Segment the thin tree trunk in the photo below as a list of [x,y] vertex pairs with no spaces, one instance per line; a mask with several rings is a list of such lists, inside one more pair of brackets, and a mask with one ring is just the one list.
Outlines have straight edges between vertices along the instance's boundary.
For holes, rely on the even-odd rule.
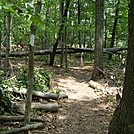
[[[80,13],[81,15],[81,11],[80,7],[81,5],[80,4],[80,0],[78,0],[78,26],[80,27],[81,18]],[[79,29],[78,34],[78,39],[79,47],[82,48],[81,39],[81,31]],[[84,54],[80,53],[80,65],[83,66],[83,55]]]
[[[114,47],[115,38],[116,30],[117,25],[118,21],[119,8],[120,0],[118,0],[118,2],[116,6],[117,6],[115,14],[115,17],[113,26],[112,35],[110,46],[110,48]],[[113,59],[112,58],[112,55],[110,53],[109,55],[109,60]]]
[[[1,33],[2,29],[1,24],[0,22],[0,52],[1,54],[1,49],[2,37],[2,31]],[[0,57],[0,71],[2,69],[1,56]]]
[[[49,44],[49,40],[47,26],[48,28],[49,22],[48,23],[49,18],[48,20],[49,14],[48,16],[49,12],[49,8],[47,8],[45,16],[46,18],[45,27],[46,27],[44,35],[45,35],[45,38],[44,42],[45,40],[45,44]],[[42,47],[44,50],[45,48],[45,46],[43,42]]]
[[134,47],[134,37],[133,39],[134,31],[134,1],[132,0],[130,0],[129,6],[128,25],[128,47],[127,64],[125,76],[124,86],[123,91],[122,98],[119,105],[115,111],[112,121],[110,123],[109,130],[108,134],[134,134],[134,59],[133,61],[134,55],[134,51],[133,53]]
[[[71,47],[73,47],[74,41],[74,31],[72,30],[70,38],[71,43],[70,41]],[[73,24],[72,25],[73,27]]]
[[[63,64],[64,55],[64,41],[63,37],[64,39],[63,34],[62,32],[61,39],[61,65],[60,65],[62,69],[63,67],[64,62]],[[64,4],[63,0],[61,0],[60,3],[60,23],[62,23],[63,16],[64,10]]]
[[95,49],[94,64],[94,70],[92,76],[91,80],[92,78],[93,80],[98,79],[101,75],[102,74],[97,68],[101,69],[102,71],[103,69],[103,12],[104,4],[104,0],[96,0],[96,15],[95,30]]
[[106,8],[105,15],[105,22],[104,20],[105,24],[104,23],[105,27],[105,35],[104,48],[108,47],[107,46],[107,25],[106,27],[107,23],[107,10]]
[[[55,53],[58,46],[58,43],[61,38],[63,27],[64,29],[65,23],[64,25],[65,21],[64,19],[63,19],[61,25],[60,24],[60,29],[58,33],[58,37],[54,45],[53,46],[53,54],[50,55],[50,65],[53,65],[54,63]],[[65,18],[67,17],[68,7],[69,9],[70,0],[66,0],[65,10],[64,13],[63,18]]]
[[[89,43],[88,47],[91,48],[93,47],[92,42],[93,35],[92,30],[92,21],[93,17],[91,12],[89,23],[90,21],[90,31],[89,35],[90,35]],[[93,59],[93,55],[91,53],[89,59],[91,62]]]
[[65,68],[67,69],[68,64],[67,53],[67,27],[65,26],[64,41],[65,43]]
[[7,25],[5,25],[6,33],[6,52],[5,65],[5,70],[7,74],[7,76],[11,73],[10,70],[9,56],[10,48],[10,35],[11,29],[10,31],[11,27],[11,14],[9,10],[5,19],[7,20],[5,20]]
[[[34,43],[35,39],[36,27],[34,24],[34,23],[33,21],[30,28],[31,30],[30,40],[29,55],[29,65],[28,70],[29,68],[28,72],[29,70],[28,75],[29,73],[28,78],[28,86],[27,95],[25,109],[25,117],[24,122],[26,126],[30,121],[30,113],[32,98],[33,84],[34,80],[33,82],[34,72]],[[38,0],[36,6],[35,13],[37,16],[37,13],[40,13],[42,4],[42,0]],[[25,134],[28,134],[28,132],[25,132]]]

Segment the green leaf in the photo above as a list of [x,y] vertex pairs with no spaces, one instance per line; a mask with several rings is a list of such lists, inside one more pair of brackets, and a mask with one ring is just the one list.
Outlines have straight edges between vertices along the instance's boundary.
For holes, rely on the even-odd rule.
[[5,8],[14,13],[16,13],[16,11],[11,7],[6,5],[5,7],[7,7]]

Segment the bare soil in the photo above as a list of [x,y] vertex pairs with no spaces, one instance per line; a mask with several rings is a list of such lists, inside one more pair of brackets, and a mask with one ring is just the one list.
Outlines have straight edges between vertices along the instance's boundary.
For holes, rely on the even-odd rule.
[[73,67],[66,71],[65,70],[58,67],[49,67],[49,68],[53,74],[52,73],[53,81],[53,89],[56,89],[61,90],[61,94],[66,94],[68,95],[68,99],[60,100],[58,102],[60,106],[59,111],[56,113],[47,113],[41,117],[43,118],[47,118],[48,122],[49,122],[46,128],[40,131],[36,132],[34,130],[34,134],[35,133],[45,134],[43,133],[52,134],[106,134],[108,133],[108,129],[109,123],[116,106],[115,96],[109,94],[109,95],[104,94],[100,92],[96,92],[93,88],[89,87],[89,82],[93,68],[92,66],[86,66],[82,67]]

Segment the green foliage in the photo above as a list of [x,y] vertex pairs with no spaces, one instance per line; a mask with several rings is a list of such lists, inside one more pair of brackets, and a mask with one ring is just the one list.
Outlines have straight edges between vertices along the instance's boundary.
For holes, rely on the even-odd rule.
[[115,102],[117,100],[113,97],[106,98],[108,99],[108,102]]
[[2,79],[3,75],[4,77],[4,73],[1,69],[0,72],[0,115],[3,114],[7,113],[11,113],[11,108],[10,93],[4,89],[6,89],[6,87],[4,85],[4,83]]
[[[50,87],[51,79],[51,73],[46,69],[48,68],[45,68],[41,70],[40,70],[36,67],[34,67],[34,86],[33,90],[40,91],[48,91],[49,87]],[[19,67],[17,79],[17,81],[15,82],[18,88],[27,88],[28,84],[28,68],[26,67]]]
[[[13,98],[11,97],[11,93],[7,91],[6,90],[6,89],[11,87],[11,88],[15,87],[20,88],[27,88],[28,84],[28,68],[26,67],[19,67],[15,81],[14,79],[9,79],[5,80],[1,78],[4,78],[4,73],[1,69],[0,72],[0,114],[12,113],[11,112],[11,100],[17,99],[18,97]],[[51,73],[46,69],[48,68],[41,69],[43,70],[39,70],[36,66],[34,69],[34,86],[33,90],[42,91],[48,91],[50,86],[51,80]]]

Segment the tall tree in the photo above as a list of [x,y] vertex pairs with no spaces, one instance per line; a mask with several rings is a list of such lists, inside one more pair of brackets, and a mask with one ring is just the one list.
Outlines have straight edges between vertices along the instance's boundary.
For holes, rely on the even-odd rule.
[[[28,78],[28,86],[27,95],[25,109],[25,119],[24,121],[25,125],[29,123],[30,121],[30,112],[31,106],[32,96],[33,84],[34,68],[34,47],[35,35],[37,27],[34,23],[34,21],[33,21],[30,28],[31,30],[30,38],[29,51],[29,65],[28,69],[29,67]],[[40,14],[42,4],[42,0],[37,0],[36,8],[35,11],[35,15],[38,16],[39,12]],[[24,133],[27,134],[27,133],[28,132]]]
[[[0,24],[0,54],[1,52],[1,48],[2,38],[2,34],[1,30],[2,32],[1,21]],[[0,71],[2,68],[1,59],[1,55],[0,58]]]
[[[81,18],[81,5],[80,0],[78,0],[78,25],[80,28]],[[80,49],[82,47],[81,38],[81,32],[79,28],[78,33],[78,40],[79,42],[78,41],[79,44]],[[83,62],[82,53],[80,53],[80,65],[83,65]]]
[[[9,74],[11,73],[10,70],[9,56],[10,48],[10,40],[11,26],[11,14],[9,10],[7,13],[7,16],[5,18],[5,22],[6,22],[5,26],[6,34],[6,52],[5,65],[5,70],[7,73],[7,77],[8,75]],[[10,0],[7,0],[7,2],[10,2]]]
[[[118,2],[116,6],[115,17],[112,31],[112,36],[110,46],[110,48],[114,47],[115,38],[116,30],[117,25],[118,21],[119,8],[120,0],[118,0]],[[109,54],[109,60],[113,59],[112,58],[112,54]]]
[[119,105],[118,105],[117,109],[116,109],[111,122],[110,121],[109,132],[108,134],[134,134],[134,59],[133,61],[134,55],[134,20],[134,1],[132,0],[130,0],[129,3],[129,7],[128,24],[128,48],[127,63],[125,77],[124,85],[123,89],[123,93],[122,98]]
[[101,76],[101,72],[98,69],[98,68],[102,70],[103,70],[103,19],[104,21],[103,16],[104,0],[96,0],[96,13],[95,28],[95,49],[94,64],[94,70],[92,76],[91,80],[92,79],[97,79]]
[[[64,55],[64,44],[63,40],[64,42],[63,38],[63,34],[62,32],[61,39],[61,69],[63,67],[63,63]],[[60,0],[60,7],[59,5],[60,9],[60,23],[62,23],[63,16],[64,8],[64,1],[62,0]]]

